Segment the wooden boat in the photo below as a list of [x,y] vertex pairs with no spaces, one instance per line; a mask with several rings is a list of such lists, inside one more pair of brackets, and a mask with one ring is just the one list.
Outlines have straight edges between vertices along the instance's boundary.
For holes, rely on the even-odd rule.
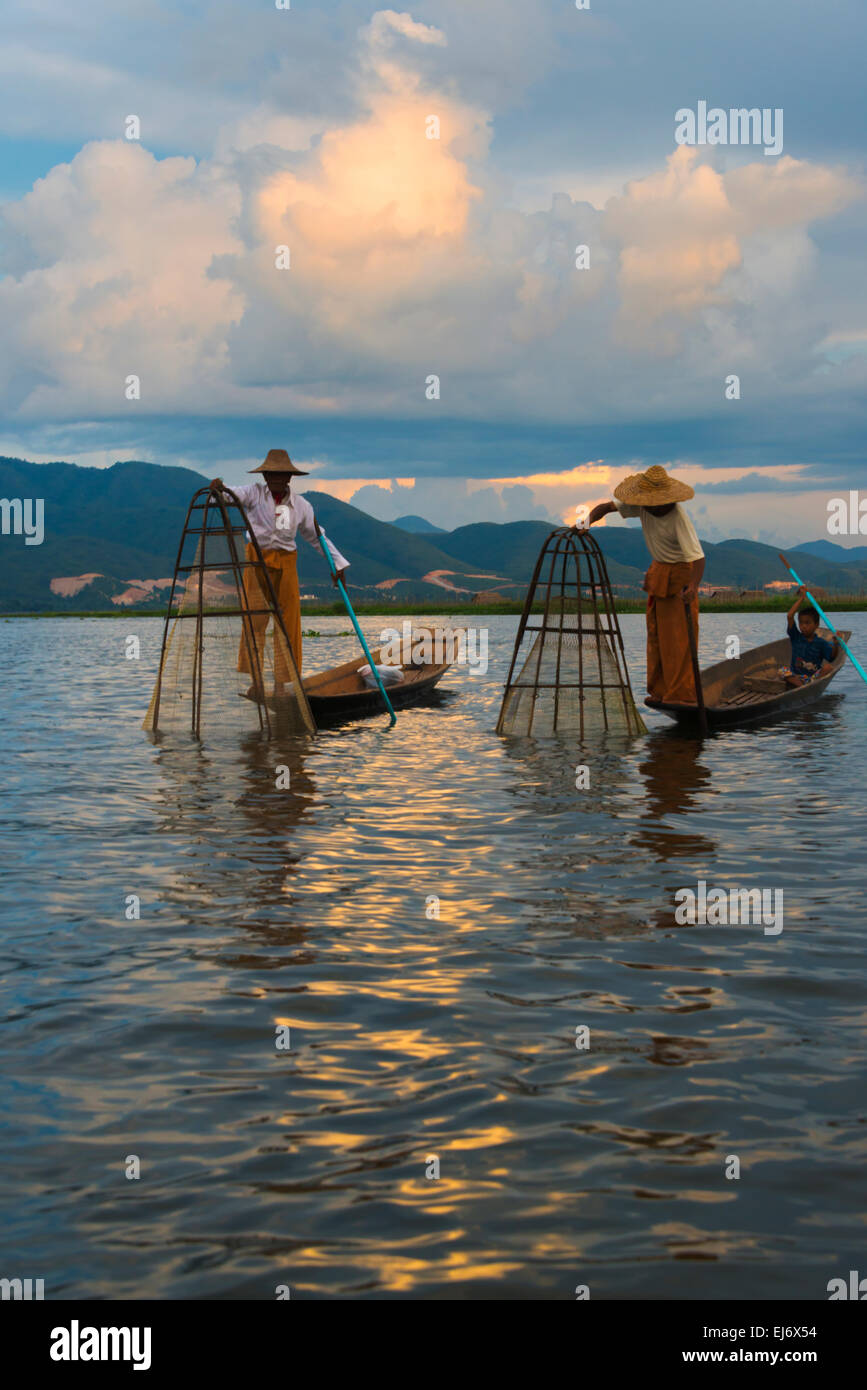
[[[791,663],[791,647],[788,637],[745,652],[740,658],[724,660],[705,669],[700,674],[709,728],[729,727],[798,711],[822,696],[846,659],[844,649],[840,646],[830,671],[804,686],[790,688],[777,673],[780,667]],[[657,701],[648,696],[645,702],[649,707],[661,711],[685,726],[695,726],[699,723],[696,704]],[[841,630],[840,635],[847,642],[852,633]],[[823,636],[830,638],[831,634],[823,632]]]
[[[357,671],[367,664],[367,659],[362,653],[361,657],[301,680],[317,727],[373,716],[385,712],[380,689],[366,685]],[[417,665],[403,664],[404,681],[385,687],[395,711],[421,703],[431,694],[452,662],[442,662]],[[383,663],[382,649],[372,651],[375,665]]]

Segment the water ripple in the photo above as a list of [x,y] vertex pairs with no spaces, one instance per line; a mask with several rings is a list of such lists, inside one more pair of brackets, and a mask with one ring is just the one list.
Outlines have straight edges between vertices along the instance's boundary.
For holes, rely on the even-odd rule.
[[[491,617],[488,674],[451,671],[436,707],[404,712],[391,732],[383,719],[271,745],[225,728],[203,745],[151,746],[139,733],[160,645],[157,619],[0,623],[5,696],[3,828],[6,926],[2,942],[4,1271],[45,1278],[48,1297],[270,1298],[286,1282],[296,1297],[571,1298],[579,1282],[600,1298],[825,1298],[825,1284],[863,1258],[865,954],[863,845],[867,803],[858,769],[867,721],[863,691],[850,667],[819,706],[783,723],[720,735],[701,746],[650,714],[648,737],[633,743],[501,740],[492,733],[516,620]],[[785,889],[785,930],[774,938],[757,926],[689,927],[675,921],[675,893],[704,879],[709,885]],[[746,647],[776,635],[779,618],[735,614],[703,620],[702,661],[718,660],[733,630]],[[310,663],[326,667],[353,654],[340,619],[316,620],[326,635],[305,645]],[[643,682],[642,622],[623,619],[634,685]],[[142,637],[142,660],[124,659],[127,631]],[[853,615],[854,642],[867,650],[867,622]],[[575,790],[576,764],[590,766],[591,789]],[[276,789],[276,764],[289,765],[290,789]],[[129,1154],[141,1158],[141,1179],[124,1177]],[[741,1179],[726,1179],[728,1155],[740,1158]],[[125,914],[131,894],[142,902],[138,920]],[[289,1051],[276,1049],[277,1029],[289,1029]]]

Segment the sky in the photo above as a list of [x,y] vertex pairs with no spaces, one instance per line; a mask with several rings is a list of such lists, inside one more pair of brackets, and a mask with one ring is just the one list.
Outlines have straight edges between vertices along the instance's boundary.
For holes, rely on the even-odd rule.
[[[109,1],[5,0],[0,72],[0,455],[104,467],[128,458],[185,466],[236,483],[275,446],[311,472],[305,488],[328,491],[387,521],[412,512],[448,528],[476,520],[574,519],[576,507],[607,498],[621,477],[660,462],[697,489],[690,511],[707,540],[744,536],[785,545],[825,535],[829,501],[863,484],[867,369],[865,106],[861,97],[867,16],[862,0],[729,0],[723,5],[644,0],[440,0],[397,11],[358,1],[144,0],[122,10]],[[679,144],[677,114],[699,106],[773,112],[784,139],[777,154],[760,143]]]

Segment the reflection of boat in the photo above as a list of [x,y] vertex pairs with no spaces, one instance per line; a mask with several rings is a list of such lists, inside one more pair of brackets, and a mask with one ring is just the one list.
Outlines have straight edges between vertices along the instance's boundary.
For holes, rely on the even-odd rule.
[[[785,714],[802,708],[821,696],[845,661],[845,652],[840,646],[831,670],[803,687],[789,687],[777,673],[780,667],[788,664],[791,658],[791,647],[788,637],[744,652],[740,658],[724,660],[701,671],[701,683],[709,727],[725,727]],[[697,725],[698,713],[696,704],[656,701],[648,696],[644,703],[686,725]],[[846,642],[851,635],[849,631],[841,631],[839,635]]]
[[[361,667],[367,665],[367,658],[363,655],[356,659],[303,679],[302,683],[316,724],[321,727],[334,723],[368,717],[385,711],[379,688],[367,686],[358,672]],[[446,661],[441,663],[403,664],[403,681],[385,687],[395,710],[420,703],[431,693],[451,663]],[[383,660],[381,650],[372,652],[374,662],[378,664]]]

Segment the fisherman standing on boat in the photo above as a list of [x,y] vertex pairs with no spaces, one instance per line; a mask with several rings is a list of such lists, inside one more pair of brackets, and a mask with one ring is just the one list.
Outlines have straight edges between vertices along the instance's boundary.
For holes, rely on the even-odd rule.
[[[316,521],[312,505],[302,496],[290,493],[292,476],[307,476],[306,471],[296,468],[285,449],[271,449],[263,463],[249,471],[264,474],[264,481],[231,488],[243,506],[268,570],[299,675],[302,667],[302,639],[300,597],[298,581],[296,536],[298,532],[318,550],[318,535],[322,535],[333,559],[336,572],[333,583],[342,578],[349,563],[326,537]],[[269,608],[269,598],[262,593],[255,563],[257,557],[252,541],[247,539],[244,586],[249,608],[254,609]],[[250,617],[259,654],[259,667],[261,671],[269,614],[265,612]],[[291,679],[285,659],[281,659],[280,648],[275,644],[277,667],[274,674],[276,687],[284,685]],[[247,644],[242,635],[237,669],[254,677]],[[263,697],[254,678],[247,694],[254,699]],[[223,488],[222,479],[213,479],[211,486]]]
[[684,599],[688,600],[697,647],[698,637],[698,588],[704,572],[705,557],[692,522],[679,503],[694,496],[694,489],[670,476],[662,466],[656,464],[643,473],[629,476],[614,489],[614,500],[595,506],[587,519],[588,526],[615,510],[626,518],[639,517],[652,562],[645,575],[643,586],[647,592],[647,685],[650,702],[697,703]]

